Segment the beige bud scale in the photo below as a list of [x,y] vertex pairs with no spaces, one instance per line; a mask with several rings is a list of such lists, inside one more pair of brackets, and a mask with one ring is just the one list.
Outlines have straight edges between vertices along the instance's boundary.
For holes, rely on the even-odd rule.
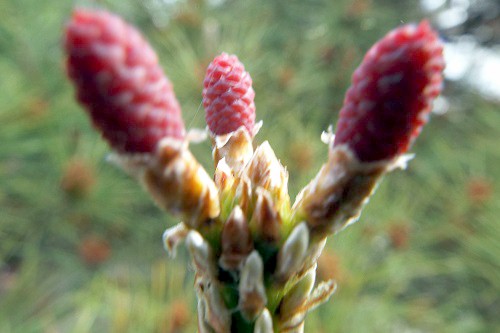
[[241,272],[238,290],[239,294],[239,301],[238,306],[244,318],[249,321],[253,321],[262,311],[264,309],[267,302],[267,298],[264,285],[264,268],[262,259],[257,251],[253,251],[247,258]]
[[127,172],[139,180],[151,195],[158,206],[181,218],[188,227],[197,229],[210,220],[218,216],[220,212],[220,207],[218,197],[218,190],[213,180],[195,158],[189,150],[186,142],[166,137],[159,144],[154,154],[124,154],[116,153],[111,156],[110,160],[121,167]]
[[240,207],[236,206],[224,225],[221,234],[221,246],[222,250],[219,260],[219,265],[226,270],[239,270],[244,263],[247,257],[253,249],[253,242],[251,236],[249,227],[245,217]]

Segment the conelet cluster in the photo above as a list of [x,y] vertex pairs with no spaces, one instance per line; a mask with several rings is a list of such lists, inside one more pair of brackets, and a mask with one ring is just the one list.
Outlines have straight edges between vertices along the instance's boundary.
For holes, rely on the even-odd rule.
[[189,134],[185,130],[180,108],[171,83],[165,75],[152,48],[136,29],[109,11],[82,9],[75,10],[66,28],[64,43],[68,76],[75,85],[77,98],[86,110],[93,124],[113,150],[112,160],[141,183],[158,205],[183,221],[163,233],[165,248],[174,256],[178,245],[184,243],[190,253],[196,271],[194,285],[198,298],[198,331],[204,333],[247,332],[252,333],[303,332],[306,313],[329,299],[336,289],[335,281],[316,281],[317,260],[323,249],[327,236],[334,234],[356,220],[381,177],[407,160],[404,155],[420,132],[441,89],[444,64],[441,44],[436,34],[427,22],[399,27],[384,37],[371,48],[354,74],[337,123],[336,135],[325,133],[322,138],[329,147],[327,160],[313,180],[302,190],[293,203],[287,192],[288,175],[267,141],[254,147],[254,139],[262,123],[256,123],[254,92],[250,75],[236,56],[223,53],[215,58],[207,69],[202,94],[216,174],[210,176],[189,150]]

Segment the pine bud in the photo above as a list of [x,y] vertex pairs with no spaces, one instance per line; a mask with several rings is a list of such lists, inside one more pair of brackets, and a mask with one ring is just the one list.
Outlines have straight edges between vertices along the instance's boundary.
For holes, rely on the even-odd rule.
[[257,198],[253,214],[251,223],[255,228],[260,238],[269,243],[276,243],[280,240],[281,224],[281,218],[268,191],[261,188],[256,189]]
[[244,215],[240,207],[236,206],[222,228],[221,239],[222,253],[219,262],[221,267],[227,270],[235,270],[240,268],[244,260],[253,249],[253,244],[248,224]]
[[298,272],[302,268],[309,244],[309,240],[310,234],[306,223],[302,222],[294,228],[283,245],[278,254],[277,264],[275,276],[278,282],[282,282],[287,281],[289,277]]
[[269,192],[274,200],[277,207],[280,208],[289,204],[288,186],[288,174],[276,156],[268,141],[264,141],[259,147],[257,147],[252,158],[246,167],[244,172],[250,180],[254,188],[262,187]]
[[200,275],[196,275],[195,280],[195,287],[199,301],[198,306],[198,321],[200,329],[200,332],[219,333],[229,332],[231,325],[231,316],[221,296],[220,290],[218,282],[205,276]]
[[188,234],[186,238],[186,245],[192,257],[194,265],[199,276],[203,276],[209,279],[215,276],[215,265],[212,250],[210,246],[202,236],[197,231],[192,230]]
[[249,321],[253,321],[261,312],[267,304],[267,298],[264,285],[263,276],[263,272],[264,268],[262,259],[257,251],[253,251],[247,258],[241,272],[239,287],[239,301],[238,306],[243,316]]
[[290,327],[296,326],[304,320],[307,310],[305,306],[312,291],[316,280],[316,265],[314,265],[302,278],[284,297],[280,305],[280,320],[283,327],[292,326]]

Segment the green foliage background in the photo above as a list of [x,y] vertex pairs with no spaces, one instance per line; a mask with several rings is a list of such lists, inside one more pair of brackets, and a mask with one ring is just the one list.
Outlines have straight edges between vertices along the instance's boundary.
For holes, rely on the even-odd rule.
[[[0,261],[0,332],[194,332],[196,302],[192,288],[193,272],[183,249],[176,259],[168,259],[161,245],[161,233],[177,221],[159,211],[136,183],[104,160],[108,149],[93,130],[80,106],[74,101],[72,88],[65,77],[61,41],[65,22],[75,5],[97,6],[116,12],[139,27],[159,52],[161,63],[173,83],[181,104],[187,127],[204,127],[204,114],[200,109],[202,81],[206,65],[221,51],[237,54],[253,77],[258,116],[265,124],[256,141],[269,140],[282,162],[289,167],[291,192],[294,196],[326,159],[327,147],[318,140],[321,132],[334,123],[352,72],[370,45],[399,23],[422,19],[414,1],[324,0],[295,1],[164,1],[157,0],[135,1],[66,1],[0,0]],[[340,287],[330,302],[308,315],[307,332],[494,332],[500,325],[500,231],[497,220],[500,209],[499,106],[466,91],[447,89],[445,95],[451,103],[450,111],[433,118],[413,149],[417,156],[406,171],[396,171],[384,180],[358,223],[329,240],[326,276],[335,276]],[[208,142],[192,147],[197,157],[212,172]],[[89,245],[89,239],[98,240],[98,247]]]

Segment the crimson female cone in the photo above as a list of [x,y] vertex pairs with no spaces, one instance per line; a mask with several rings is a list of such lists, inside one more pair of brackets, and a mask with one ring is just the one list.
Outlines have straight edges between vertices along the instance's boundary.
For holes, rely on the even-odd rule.
[[439,95],[442,85],[442,72],[444,65],[442,46],[436,33],[427,22],[423,21],[418,25],[406,25],[393,30],[370,49],[353,75],[351,88],[347,91],[337,126],[334,146],[345,144],[355,153],[359,160],[369,162],[390,159],[407,151],[425,123],[431,110],[433,99]]
[[211,132],[216,135],[221,135],[230,133],[237,130],[239,127],[244,126],[252,137],[255,117],[254,91],[252,87],[252,79],[242,64],[235,55],[230,55],[223,53],[213,60],[208,67],[204,81],[203,98],[203,105],[206,111],[206,122]]
[[182,139],[185,131],[179,104],[174,94],[172,85],[164,74],[155,52],[136,29],[125,22],[119,17],[105,11],[84,9],[76,9],[67,27],[64,42],[67,55],[67,71],[75,86],[78,100],[85,106],[94,124],[113,148],[119,152],[134,153],[143,153],[152,152],[163,137]]

